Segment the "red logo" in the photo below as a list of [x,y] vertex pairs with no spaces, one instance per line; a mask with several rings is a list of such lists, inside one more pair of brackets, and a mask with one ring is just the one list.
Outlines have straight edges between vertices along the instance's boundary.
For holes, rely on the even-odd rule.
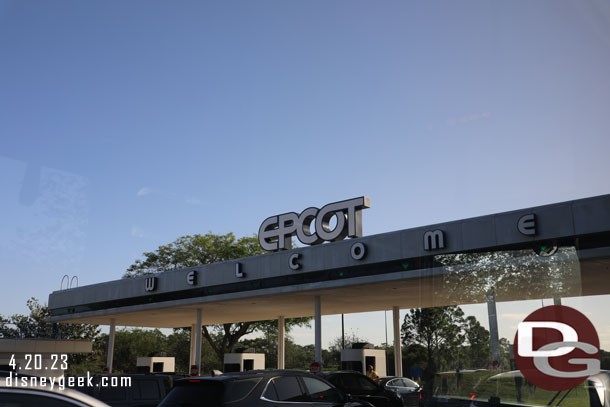
[[514,341],[514,355],[517,366],[525,378],[533,384],[543,389],[553,391],[566,390],[577,386],[589,376],[598,373],[600,369],[599,352],[599,338],[593,325],[581,312],[566,306],[555,305],[541,308],[530,314],[524,321],[520,323]]

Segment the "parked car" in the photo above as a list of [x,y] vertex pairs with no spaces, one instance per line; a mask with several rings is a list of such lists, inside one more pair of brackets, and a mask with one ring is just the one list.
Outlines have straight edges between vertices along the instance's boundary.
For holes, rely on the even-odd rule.
[[401,398],[404,406],[419,406],[420,392],[421,389],[418,383],[410,379],[402,377],[396,377],[390,376],[379,379],[378,384],[386,389],[397,393]]
[[[27,385],[27,386],[11,384],[7,387],[6,378],[0,378],[0,405],[14,407],[30,407],[34,406],[41,407],[109,407],[108,405],[96,399],[77,391],[65,388],[61,390],[55,386],[52,389],[51,386]],[[30,376],[18,375],[21,377],[32,377]]]
[[388,390],[381,386],[371,379],[361,373],[353,371],[338,371],[334,372],[327,372],[323,373],[324,377],[331,383],[354,399],[365,401],[370,403],[377,407],[402,407],[403,403],[401,397],[395,392]]
[[[74,389],[100,400],[106,403],[112,407],[156,407],[167,394],[171,388],[172,382],[172,377],[168,375],[138,374],[125,374],[121,375],[97,375],[92,378],[93,386],[75,386]],[[101,386],[103,377],[107,381],[116,381],[116,385],[108,386]],[[129,384],[125,381],[129,379]]]
[[179,380],[175,382],[174,387],[158,407],[199,407],[206,406],[257,407],[367,407],[372,407],[369,403],[351,399],[323,378],[306,372],[285,370],[263,371],[258,370],[239,373],[228,373],[223,375],[211,377],[197,377]]

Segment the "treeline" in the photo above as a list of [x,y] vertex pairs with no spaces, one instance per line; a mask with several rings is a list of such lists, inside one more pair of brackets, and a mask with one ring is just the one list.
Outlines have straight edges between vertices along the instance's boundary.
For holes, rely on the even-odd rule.
[[[405,376],[411,376],[412,369],[424,372],[424,376],[439,371],[487,368],[491,361],[490,338],[489,331],[473,316],[466,316],[459,306],[408,310],[401,327],[403,370]],[[69,357],[69,374],[100,373],[106,365],[108,335],[101,332],[98,326],[83,324],[53,324],[47,321],[49,314],[48,308],[33,298],[28,301],[29,315],[0,316],[0,338],[45,338],[80,339],[93,341],[93,352],[89,354],[74,354]],[[167,335],[158,329],[120,329],[116,331],[113,367],[116,373],[136,372],[136,357],[151,356],[175,356],[176,372],[184,373],[189,372],[190,328],[174,330]],[[250,348],[266,355],[266,368],[277,367],[277,324],[259,324],[259,337],[251,339],[240,338],[231,349]],[[202,342],[202,359],[203,373],[214,369],[223,370],[221,344],[227,341],[220,330],[209,329]],[[285,348],[285,368],[306,370],[314,358],[314,345],[296,345],[287,334]],[[342,338],[338,336],[328,348],[322,350],[322,364],[326,370],[340,369],[341,360]],[[515,369],[510,360],[508,339],[500,338],[501,367],[505,370]],[[383,343],[378,349],[386,349],[388,374],[393,374],[394,347]],[[610,352],[600,350],[601,369],[610,369]],[[346,349],[354,342],[367,342],[363,339],[349,334],[345,339]]]
[[[427,375],[440,371],[488,368],[492,361],[489,331],[473,316],[466,316],[460,306],[447,306],[443,307],[411,309],[405,317],[401,330],[403,344],[407,347],[408,361],[422,367]],[[513,368],[510,363],[510,353],[509,341],[505,338],[499,338],[500,357],[498,361],[503,369],[509,370]]]

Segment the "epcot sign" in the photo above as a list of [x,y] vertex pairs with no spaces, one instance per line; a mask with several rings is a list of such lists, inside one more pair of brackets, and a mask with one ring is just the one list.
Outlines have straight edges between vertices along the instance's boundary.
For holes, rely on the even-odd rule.
[[[260,244],[263,249],[269,251],[274,251],[290,249],[292,236],[296,236],[301,243],[308,245],[316,245],[328,241],[338,241],[348,237],[353,238],[362,236],[362,209],[370,208],[370,197],[360,197],[328,204],[319,209],[314,207],[307,208],[300,213],[290,212],[269,217],[262,222],[258,235]],[[337,222],[332,230],[330,222],[334,216]],[[312,232],[312,223],[316,227]]]

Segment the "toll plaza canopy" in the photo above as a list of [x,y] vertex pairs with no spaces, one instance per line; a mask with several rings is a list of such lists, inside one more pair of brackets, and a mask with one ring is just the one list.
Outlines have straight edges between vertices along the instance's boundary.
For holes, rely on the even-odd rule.
[[50,321],[84,323],[167,328],[193,326],[196,309],[203,324],[229,323],[314,315],[316,306],[320,314],[333,314],[486,302],[489,291],[494,290],[497,301],[505,301],[610,294],[610,195],[595,197],[340,241],[145,276],[56,291],[49,295]]

